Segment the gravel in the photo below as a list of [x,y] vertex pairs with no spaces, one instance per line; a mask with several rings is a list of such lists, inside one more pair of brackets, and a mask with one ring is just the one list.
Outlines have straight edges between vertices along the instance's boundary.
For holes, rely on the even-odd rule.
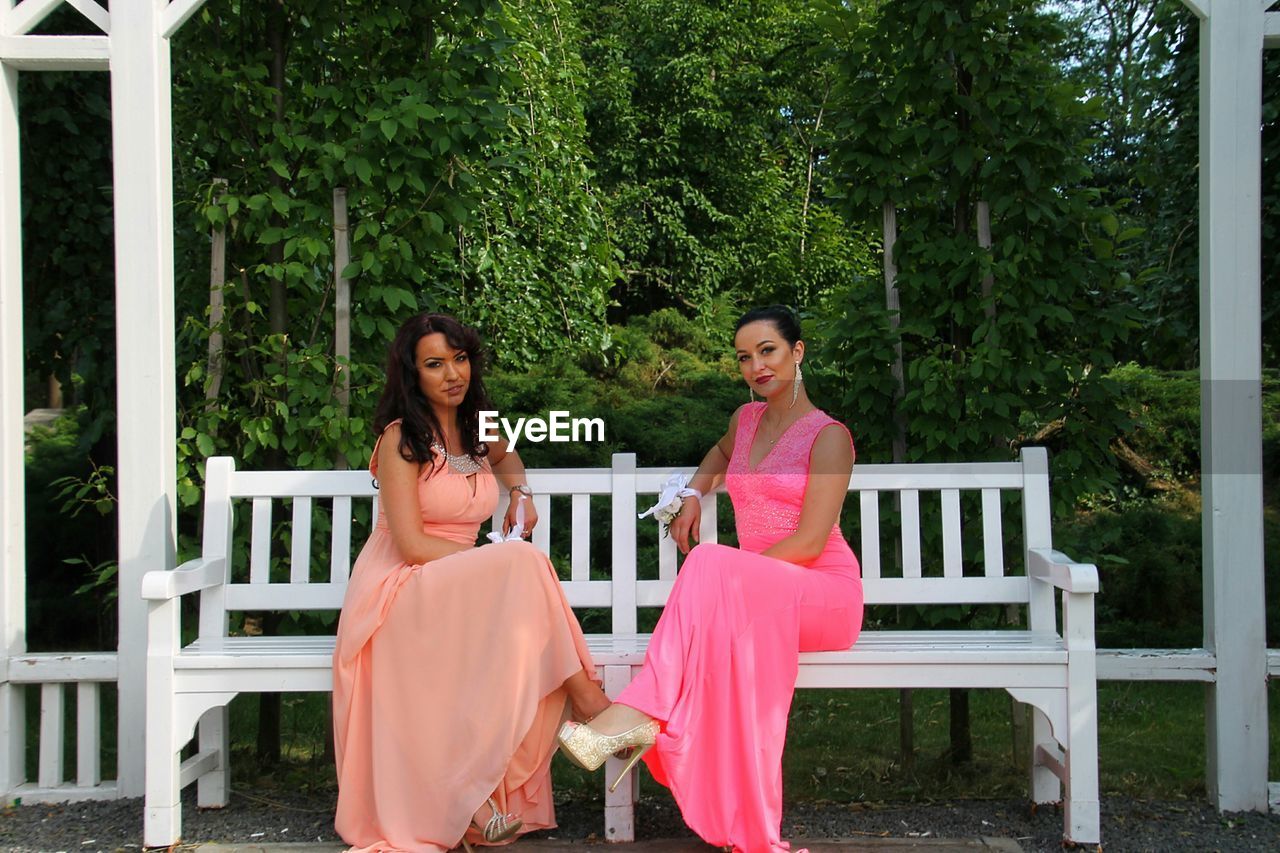
[[[1052,806],[1033,810],[1020,800],[950,800],[908,803],[796,803],[785,809],[784,838],[869,840],[877,838],[923,839],[992,837],[1015,840],[1026,851],[1060,851],[1061,812]],[[1149,801],[1109,796],[1102,803],[1103,837],[1106,851],[1236,851],[1280,850],[1280,815],[1249,813],[1222,815],[1201,801]],[[227,809],[198,810],[189,790],[184,809],[184,843],[232,843],[339,842],[332,829],[333,792],[260,794],[236,789]],[[0,851],[83,851],[140,849],[143,805],[138,799],[51,805],[18,805],[0,811]],[[692,838],[666,792],[647,785],[637,809],[637,838]],[[602,801],[577,797],[557,805],[560,829],[537,836],[568,841],[600,841]]]

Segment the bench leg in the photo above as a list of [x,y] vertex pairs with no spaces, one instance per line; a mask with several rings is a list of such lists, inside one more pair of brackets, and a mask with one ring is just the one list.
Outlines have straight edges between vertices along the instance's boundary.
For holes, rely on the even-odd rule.
[[[605,763],[605,830],[604,837],[607,842],[633,842],[635,829],[634,818],[634,805],[638,798],[638,784],[639,768],[633,769],[615,792],[610,793],[607,787],[621,769],[625,762],[611,757]],[[611,697],[616,697],[630,682],[632,675],[630,666],[605,666],[603,674],[605,693]]]
[[180,754],[174,747],[173,733],[175,712],[172,696],[160,695],[160,690],[148,690],[147,734],[145,745],[145,794],[144,847],[168,847],[177,843],[181,836],[180,769]]
[[[1092,648],[1086,651],[1069,653],[1068,694],[1067,700],[1070,734],[1066,760],[1066,786],[1064,823],[1065,839],[1071,842],[1092,845],[1101,844],[1098,769],[1098,734],[1096,686],[1096,661]],[[1092,625],[1092,609],[1088,613]]]
[[[639,788],[638,784],[639,768],[632,770],[615,792],[608,792],[606,787],[605,812],[605,839],[609,842],[634,842],[634,806],[638,798]],[[605,764],[606,786],[614,779],[625,762],[611,757]]]
[[174,691],[174,673],[171,656],[177,647],[178,625],[178,601],[152,602],[148,611],[148,639],[146,701],[144,847],[168,847],[177,843],[181,836],[180,768],[180,744],[176,735],[178,706]]
[[1055,743],[1049,719],[1042,711],[1032,706],[1033,755],[1031,769],[1031,793],[1032,801],[1037,804],[1054,803],[1061,801],[1061,788],[1059,779],[1050,765],[1046,763],[1039,747],[1044,744],[1052,747]]
[[197,784],[197,803],[202,808],[227,806],[229,799],[228,707],[224,705],[210,709],[202,716],[198,725],[199,739],[199,752],[204,753],[212,751],[218,755],[218,762],[216,768],[205,773],[199,777]]

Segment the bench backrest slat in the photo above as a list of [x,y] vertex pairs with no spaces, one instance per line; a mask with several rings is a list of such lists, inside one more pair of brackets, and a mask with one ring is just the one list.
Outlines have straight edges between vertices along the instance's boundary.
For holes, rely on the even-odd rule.
[[637,632],[637,587],[636,582],[637,556],[636,552],[637,488],[636,460],[634,454],[616,454],[613,458],[611,504],[612,533],[611,538],[612,566],[612,633],[628,634]]
[[329,583],[344,583],[350,575],[352,546],[351,533],[353,514],[352,497],[348,495],[338,495],[333,498]]
[[959,489],[943,489],[941,493],[943,537],[943,573],[945,577],[957,578],[962,576],[961,530],[960,495]]
[[1004,576],[1004,561],[1003,534],[1000,490],[993,488],[984,488],[981,490],[982,502],[984,575],[989,578]]
[[863,584],[865,601],[876,604],[999,604],[1026,603],[1028,596],[1028,579],[1022,575],[992,579],[960,577],[929,578],[922,584],[919,579],[901,578],[864,579]]
[[576,493],[571,496],[571,539],[570,572],[572,581],[583,582],[590,580],[590,507],[591,495]]
[[718,508],[720,504],[719,498],[713,494],[703,501],[699,528],[700,542],[718,543]]
[[867,489],[859,493],[861,546],[857,553],[860,559],[863,578],[877,578],[881,575],[880,556],[879,491],[872,489]]
[[300,496],[293,499],[292,515],[290,568],[290,583],[297,584],[310,582],[311,527],[312,521],[312,497]]
[[[856,533],[852,538],[862,569],[868,604],[1012,603],[1026,605],[1032,628],[1055,630],[1053,594],[1026,580],[1024,560],[1016,562],[1019,574],[1008,574],[1002,513],[1012,494],[1020,498],[1025,547],[1051,547],[1047,459],[1042,449],[1025,449],[1019,462],[954,465],[858,465],[849,486],[857,494]],[[338,609],[358,544],[352,535],[353,515],[365,500],[376,518],[378,489],[366,471],[236,472],[230,459],[208,459],[204,535],[206,556],[231,555],[235,504],[251,505],[248,580],[203,593],[201,604],[201,636],[225,634],[227,611]],[[569,546],[566,595],[574,607],[610,607],[614,633],[635,632],[638,607],[662,607],[676,578],[680,560],[673,542],[650,517],[637,524],[637,508],[649,505],[672,469],[636,469],[634,454],[616,454],[611,469],[541,469],[528,472],[540,519],[533,543],[549,553],[553,530],[568,522],[570,531],[557,533],[558,547]],[[592,580],[593,559],[591,513],[593,495],[609,501],[612,532],[606,578]],[[327,554],[320,555],[319,577],[312,583],[313,535],[316,516],[332,508]],[[272,583],[273,539],[288,527],[290,538],[288,583]],[[718,510],[728,496],[709,495],[703,499],[701,542],[716,542]],[[637,579],[637,544],[651,535],[657,543],[657,572]],[[277,498],[291,505],[291,527],[274,522]],[[509,500],[503,495],[492,519],[498,530]],[[553,516],[554,501],[568,499],[570,512]],[[881,552],[887,547],[891,557],[887,566]]]
[[272,537],[272,509],[273,499],[269,497],[254,497],[252,501],[252,527],[250,551],[250,582],[254,584],[264,584],[269,582],[270,556]]
[[[550,534],[554,520],[552,516],[551,496],[545,492],[534,494],[533,501],[539,517],[539,522],[534,528],[532,534],[532,543],[544,553],[550,553]],[[494,529],[501,531],[501,521]]]
[[[674,582],[677,571],[677,549],[674,541],[670,535],[664,535],[659,531],[658,536],[658,578],[667,583]],[[657,529],[661,531],[661,525]]]
[[901,506],[900,512],[903,576],[909,578],[922,578],[920,522],[919,493],[918,489],[902,489],[899,495]]

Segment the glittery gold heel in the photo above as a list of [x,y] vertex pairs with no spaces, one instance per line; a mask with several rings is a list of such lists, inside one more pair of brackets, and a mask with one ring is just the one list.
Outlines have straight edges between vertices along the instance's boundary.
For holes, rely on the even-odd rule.
[[561,751],[575,764],[590,771],[598,769],[608,757],[624,749],[635,747],[634,751],[621,772],[609,787],[610,792],[615,790],[626,775],[653,745],[660,730],[658,721],[650,720],[625,732],[615,735],[603,735],[585,724],[567,722],[561,727],[558,737]]

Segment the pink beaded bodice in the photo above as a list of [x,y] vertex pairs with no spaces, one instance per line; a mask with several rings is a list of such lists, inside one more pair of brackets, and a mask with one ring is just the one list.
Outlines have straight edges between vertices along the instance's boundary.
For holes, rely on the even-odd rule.
[[[839,422],[817,409],[803,416],[786,430],[753,470],[750,466],[750,453],[766,405],[763,401],[746,404],[740,412],[733,452],[726,471],[726,487],[733,504],[740,547],[759,553],[797,530],[809,474],[811,448],[818,434],[825,427]],[[838,525],[834,525],[830,536],[844,541]]]

